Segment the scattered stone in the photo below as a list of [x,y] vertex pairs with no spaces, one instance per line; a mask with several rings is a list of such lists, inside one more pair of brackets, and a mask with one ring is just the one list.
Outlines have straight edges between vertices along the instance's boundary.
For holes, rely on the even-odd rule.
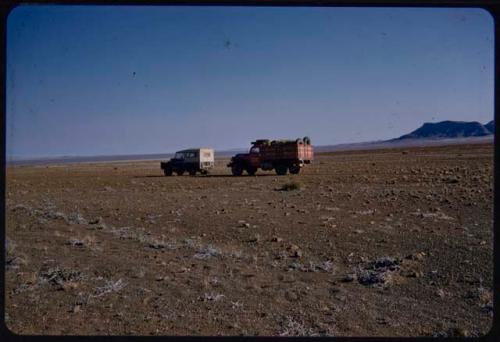
[[66,215],[64,213],[60,212],[54,212],[50,210],[49,210],[42,213],[43,216],[48,219],[61,219],[66,220],[68,219]]
[[285,283],[292,283],[296,281],[295,277],[291,274],[279,274],[277,279]]
[[256,243],[260,241],[260,236],[261,235],[257,234],[248,240],[247,241],[251,243]]
[[145,273],[144,269],[140,268],[138,269],[133,272],[132,272],[130,276],[133,278],[140,278],[138,279],[144,278],[145,274]]
[[424,252],[418,252],[416,253],[411,254],[407,256],[406,255],[406,259],[415,260],[423,260],[423,259],[426,255],[426,253]]
[[478,301],[482,304],[486,304],[492,301],[493,300],[493,296],[492,291],[489,290],[481,286],[480,287],[470,290],[466,293],[465,297],[469,299],[473,299]]
[[70,239],[66,244],[79,247],[84,246],[85,244],[84,240],[82,240],[74,238],[70,238]]
[[372,262],[368,263],[368,264],[365,268],[360,270],[357,275],[358,282],[364,285],[387,285],[393,282],[394,276],[396,272],[400,271],[400,261],[394,258],[385,256],[386,257],[381,257]]
[[410,271],[409,273],[408,271],[407,277],[414,278],[419,278],[423,277],[423,272],[419,271]]
[[347,274],[347,275],[343,277],[341,281],[344,282],[354,282],[352,281],[357,280],[357,275],[353,273],[349,274]]
[[286,291],[285,294],[285,298],[289,301],[296,301],[300,298],[299,297],[295,291]]
[[459,327],[456,327],[451,329],[450,328],[448,336],[449,335],[451,337],[469,337],[469,331],[463,328]]
[[88,222],[90,223],[88,224],[92,225],[88,228],[104,229],[108,228],[104,221],[102,217],[99,217],[94,219]]
[[385,256],[387,257],[382,257],[377,259],[373,264],[375,268],[383,268],[387,267],[391,268],[394,267],[400,263],[394,258],[390,257]]
[[391,274],[386,272],[379,272],[368,270],[363,270],[365,271],[361,271],[358,275],[358,282],[364,285],[383,284],[387,283],[391,281]]
[[459,181],[458,177],[443,177],[441,180],[445,183],[453,184],[458,183],[459,183]]
[[46,218],[41,217],[40,216],[37,220],[38,223],[42,225],[44,225],[48,223],[48,220],[44,219]]
[[6,258],[5,266],[6,270],[10,270],[17,269],[22,265],[26,265],[27,263],[26,259],[22,257],[18,256],[11,256]]
[[82,279],[82,273],[78,271],[67,270],[58,268],[57,266],[53,268],[43,269],[39,271],[39,276],[43,281],[47,282],[51,285],[56,287],[58,289],[64,290],[64,283],[69,282],[76,282]]
[[289,256],[292,257],[298,258],[302,257],[303,254],[301,249],[296,245],[293,244],[287,247],[287,251],[289,252]]

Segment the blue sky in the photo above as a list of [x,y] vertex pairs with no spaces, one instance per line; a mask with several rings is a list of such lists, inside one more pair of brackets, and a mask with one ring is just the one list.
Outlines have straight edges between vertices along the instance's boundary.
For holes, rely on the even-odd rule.
[[494,21],[486,11],[479,9],[399,8],[243,7],[138,7],[24,5],[14,9],[8,17],[7,30],[7,157],[26,157],[158,153],[170,152],[187,147],[208,146],[220,149],[246,147],[256,138],[294,138],[309,135],[315,145],[357,142],[393,138],[413,130],[426,121],[457,120],[487,122],[493,119],[494,51]]

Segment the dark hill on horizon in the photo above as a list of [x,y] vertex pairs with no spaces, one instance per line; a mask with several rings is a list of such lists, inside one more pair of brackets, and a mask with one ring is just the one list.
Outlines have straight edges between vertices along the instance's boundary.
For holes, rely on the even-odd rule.
[[[418,129],[408,134],[395,138],[387,140],[368,141],[330,145],[314,145],[315,151],[319,153],[326,152],[379,149],[411,147],[420,146],[434,146],[456,144],[484,143],[493,141],[494,127],[494,120],[493,120],[484,125],[478,122],[446,121],[435,123],[425,123]],[[61,156],[34,158],[24,158],[8,157],[6,161],[7,165],[41,165],[95,162],[126,161],[153,160],[167,160],[173,155],[173,151],[164,153],[109,155],[83,156]],[[244,153],[248,151],[248,147],[243,147],[216,151],[216,157],[228,157],[238,153]]]
[[491,121],[484,125],[485,128],[493,134],[494,134],[495,130],[495,124],[493,119],[492,121]]
[[423,138],[428,139],[453,138],[476,137],[486,136],[493,134],[494,126],[494,122],[492,121],[485,125],[478,122],[448,121],[441,121],[443,122],[431,123],[424,123],[421,127],[410,133],[393,140],[415,139],[419,139]]

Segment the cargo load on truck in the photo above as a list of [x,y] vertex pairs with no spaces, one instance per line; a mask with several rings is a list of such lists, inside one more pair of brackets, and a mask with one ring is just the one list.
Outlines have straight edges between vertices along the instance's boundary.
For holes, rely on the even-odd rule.
[[245,154],[238,154],[232,158],[230,162],[227,166],[231,168],[232,174],[236,176],[240,175],[245,171],[250,175],[254,175],[259,168],[265,171],[275,170],[278,175],[285,175],[288,171],[292,174],[298,174],[303,166],[312,162],[314,156],[313,147],[309,138],[306,137],[293,140],[276,140],[260,139],[253,142],[249,152]]

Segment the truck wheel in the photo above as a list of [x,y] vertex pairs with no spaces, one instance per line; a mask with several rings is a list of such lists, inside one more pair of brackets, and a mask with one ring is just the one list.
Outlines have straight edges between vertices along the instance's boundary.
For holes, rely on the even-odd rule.
[[257,168],[256,167],[252,167],[250,166],[246,168],[246,170],[248,174],[248,175],[252,176],[255,175],[255,174],[257,170]]
[[190,177],[191,176],[195,176],[196,174],[196,170],[194,169],[190,169],[189,172]]
[[275,171],[277,175],[286,175],[287,171],[287,166],[282,164],[280,164],[275,166]]
[[172,176],[173,172],[172,168],[168,167],[164,169],[164,175],[167,176]]
[[231,167],[231,171],[233,176],[241,176],[243,171],[243,167],[242,169],[241,165],[236,164]]
[[180,169],[182,170],[177,170],[176,172],[178,176],[182,176],[184,174],[184,170]]
[[301,169],[299,165],[293,165],[289,166],[289,172],[292,174],[299,174],[300,170]]
[[203,175],[207,175],[208,174],[208,170],[201,170],[201,174]]

